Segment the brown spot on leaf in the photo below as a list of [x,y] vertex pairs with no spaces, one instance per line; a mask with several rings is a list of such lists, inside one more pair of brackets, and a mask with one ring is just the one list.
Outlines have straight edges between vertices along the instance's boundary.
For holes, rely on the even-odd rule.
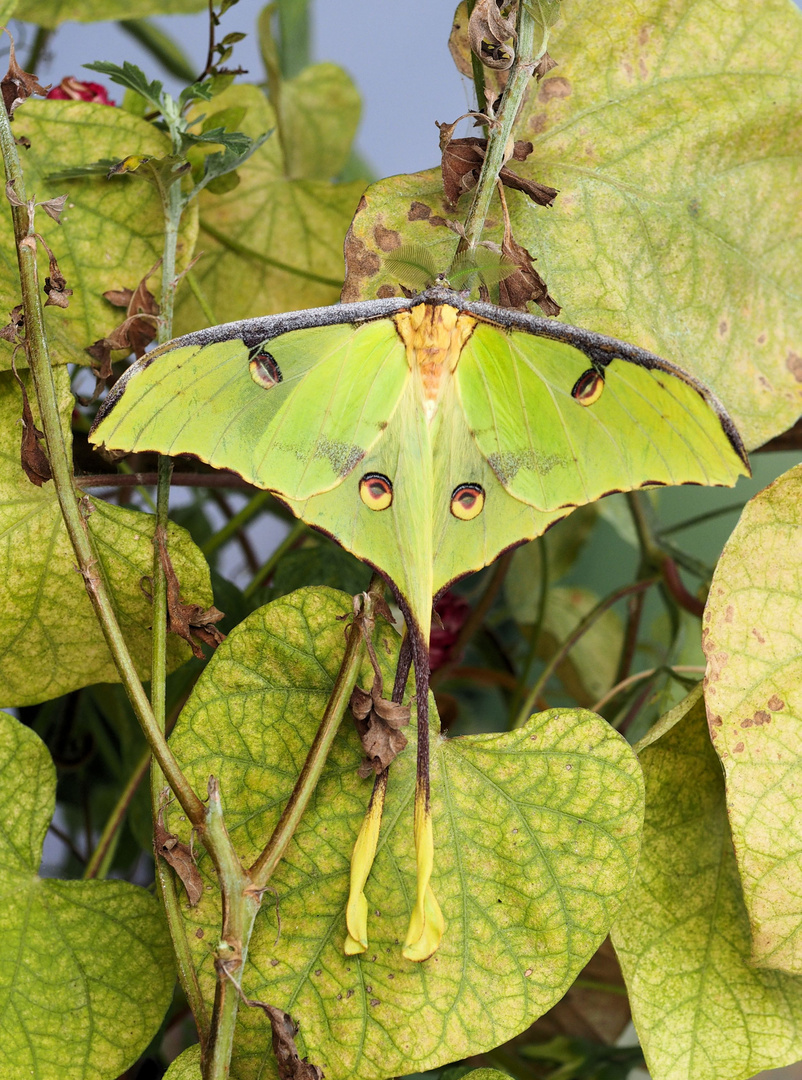
[[732,605],[728,605],[725,612],[725,622],[730,623],[732,622],[734,614],[734,609]]
[[426,220],[430,217],[432,212],[430,206],[418,201],[413,201],[410,206],[407,216],[408,221]]
[[204,932],[203,928],[199,927],[195,932],[195,934],[196,938],[201,939],[204,937]]
[[401,245],[401,239],[400,235],[396,230],[388,229],[380,223],[377,223],[374,228],[373,233],[377,246],[384,251],[393,251]]
[[356,300],[360,297],[362,282],[377,273],[381,265],[380,256],[374,252],[369,251],[362,240],[353,235],[353,222],[347,233],[344,245],[344,253],[346,272],[346,277],[341,296],[342,302],[348,302]]
[[739,753],[743,752],[744,748],[744,743],[741,741],[736,744],[733,749],[733,753]]
[[754,722],[752,718],[744,718],[740,723],[740,728],[748,728],[753,726]]
[[557,76],[543,80],[540,86],[538,97],[540,101],[546,101],[557,98],[558,99],[566,98],[572,94],[572,87],[570,81],[566,78],[561,76]]
[[766,343],[767,339],[767,333],[760,333],[756,339],[756,344],[762,345]]
[[649,25],[644,25],[639,32],[638,37],[638,44],[642,46],[647,44],[651,36],[653,28]]
[[775,694],[768,700],[768,708],[774,711],[778,711],[784,709],[785,705],[784,701],[779,696]]
[[729,325],[726,319],[722,319],[719,323],[718,328],[718,332],[720,337],[725,337],[729,329]]
[[719,715],[715,715],[711,718],[710,722],[713,726],[717,727],[721,727],[723,724],[723,718]]
[[754,725],[759,726],[766,724],[771,723],[771,717],[769,713],[763,710],[758,710],[754,716]]
[[802,382],[802,357],[793,352],[788,352],[785,363],[787,368],[797,382]]
[[528,126],[530,132],[534,134],[540,134],[546,129],[547,123],[547,117],[545,113],[536,113],[531,119]]
[[[377,298],[388,298],[396,295],[396,290],[391,284],[383,284],[377,290]],[[385,422],[382,427],[382,428],[387,426]]]
[[765,644],[765,639],[764,637],[757,628],[752,628],[752,633],[760,644]]

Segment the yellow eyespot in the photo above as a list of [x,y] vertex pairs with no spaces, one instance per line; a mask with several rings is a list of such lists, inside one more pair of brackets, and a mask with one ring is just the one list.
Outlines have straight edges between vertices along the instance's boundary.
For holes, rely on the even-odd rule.
[[249,371],[254,382],[263,387],[269,389],[279,384],[282,380],[282,375],[279,366],[271,354],[264,350],[261,346],[257,346],[250,353]]
[[571,392],[571,396],[580,404],[588,407],[598,401],[604,388],[604,379],[601,373],[594,369],[589,369],[578,378]]
[[387,509],[393,501],[393,490],[391,481],[384,475],[376,473],[368,473],[360,480],[359,490],[361,499],[370,510],[379,511]]
[[450,510],[452,514],[460,520],[471,520],[479,515],[483,509],[485,500],[485,491],[479,484],[467,483],[456,487],[452,493]]

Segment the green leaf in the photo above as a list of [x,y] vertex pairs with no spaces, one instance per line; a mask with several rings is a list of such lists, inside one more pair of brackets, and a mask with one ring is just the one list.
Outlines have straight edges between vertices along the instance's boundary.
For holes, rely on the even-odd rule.
[[802,846],[798,828],[802,799],[799,786],[802,779],[802,652],[797,631],[802,615],[802,582],[799,571],[802,530],[802,465],[791,469],[748,503],[721,557],[713,579],[705,616],[704,649],[707,659],[706,697],[711,733],[725,772],[728,809],[753,937],[753,959],[758,965],[802,974]]
[[279,122],[285,153],[287,177],[314,180],[331,180],[341,172],[347,162],[360,117],[361,99],[351,77],[340,67],[330,62],[309,66],[296,77],[281,84],[279,103]]
[[110,62],[100,61],[84,65],[87,69],[107,75],[116,84],[122,86],[137,93],[142,97],[154,108],[161,111],[165,98],[163,84],[157,80],[149,81],[143,71],[137,66],[125,60],[122,66]]
[[[200,197],[201,241],[205,254],[192,271],[218,322],[337,302],[343,274],[342,243],[363,187],[362,183],[336,184],[314,180],[287,180],[279,138],[270,138],[237,170],[241,182],[234,191],[218,195],[206,192]],[[232,107],[248,107],[241,128],[254,139],[276,127],[275,113],[258,87],[236,84],[200,107],[205,117]],[[176,332],[191,331],[207,323],[196,297],[185,292],[178,302]]]
[[157,901],[145,889],[119,881],[61,881],[37,876],[44,837],[55,806],[56,771],[44,745],[34,733],[7,714],[0,713],[0,769],[2,796],[0,803],[0,973],[0,1069],[5,1080],[104,1080],[120,1075],[136,1060],[156,1034],[173,993],[175,975],[169,939]]
[[464,1074],[465,1080],[503,1080],[510,1075],[495,1069],[487,1068],[482,1068],[468,1071]]
[[[619,615],[612,609],[602,614],[578,640],[556,672],[571,697],[581,705],[591,706],[613,685],[623,641],[623,627]],[[591,591],[576,587],[558,587],[549,589],[537,654],[543,660],[549,660],[574,630],[582,619],[596,606],[600,598]]]
[[201,1080],[201,1056],[199,1044],[195,1044],[183,1051],[179,1057],[172,1062],[165,1075],[163,1080]]
[[[129,177],[51,182],[49,176],[65,168],[87,166],[102,158],[118,161],[129,155],[162,157],[169,152],[169,141],[150,124],[117,108],[84,102],[51,100],[38,102],[28,100],[15,116],[15,133],[26,135],[32,143],[23,160],[27,192],[41,199],[67,191],[68,197],[59,226],[39,209],[35,224],[55,253],[69,286],[75,290],[67,310],[51,307],[44,309],[53,363],[90,363],[84,349],[110,332],[121,320],[122,314],[103,298],[104,291],[126,287],[134,289],[160,256],[163,248],[163,215],[156,188]],[[0,310],[5,312],[19,302],[19,283],[10,213],[0,214]],[[197,232],[197,210],[191,206],[184,215],[178,242],[178,270],[184,269],[191,257]],[[10,367],[11,346],[0,341],[0,368]],[[40,278],[47,273],[47,257],[40,253]],[[154,279],[149,285],[158,293]]]
[[[384,1077],[429,1067],[489,1048],[517,1034],[561,997],[603,938],[627,886],[637,856],[642,794],[639,768],[628,745],[598,717],[582,710],[551,710],[512,733],[432,740],[432,795],[435,841],[434,888],[448,925],[436,957],[417,965],[401,958],[401,943],[414,893],[415,865],[412,831],[415,749],[411,744],[392,765],[378,854],[366,888],[370,909],[369,946],[364,958],[343,956],[350,856],[373,785],[357,777],[362,748],[348,720],[338,735],[315,796],[271,884],[277,889],[282,932],[277,943],[275,907],[266,897],[251,943],[242,987],[248,996],[285,1008],[301,1023],[299,1052],[324,1068],[328,1079]],[[247,864],[270,835],[298,775],[332,687],[344,646],[342,615],[351,611],[351,597],[325,589],[304,589],[256,611],[233,631],[207,666],[179,720],[171,745],[194,781],[203,784],[212,772],[220,781],[229,832]],[[274,1074],[269,1031],[259,1011],[242,1009],[233,1069],[240,1080]],[[186,916],[189,940],[206,994],[214,993],[208,943],[219,931],[219,897],[214,886]],[[400,642],[394,630],[381,628],[376,647],[388,685]],[[359,684],[370,685],[373,672],[366,661]],[[169,828],[186,834],[185,823],[171,815]],[[199,863],[210,884],[208,859]]]
[[368,586],[371,572],[368,567],[333,542],[324,540],[286,553],[280,560],[272,581],[273,597],[284,595],[304,586],[328,586],[352,594],[364,591]]
[[[6,706],[32,704],[96,682],[117,682],[119,678],[75,563],[75,556],[67,535],[52,482],[38,488],[28,481],[19,465],[21,396],[10,372],[0,374],[0,578],[6,591],[4,636],[0,648],[0,704]],[[141,579],[152,574],[152,542],[155,518],[91,498],[86,502],[87,524],[97,545],[101,570],[109,586],[120,624],[142,678],[149,677],[152,609],[140,586]],[[181,585],[183,598],[207,606],[212,602],[207,564],[184,530],[171,524],[168,535],[170,555]],[[66,430],[73,405],[66,369],[56,369],[58,395]],[[190,654],[185,643],[171,634],[167,649],[170,670],[184,662]],[[29,388],[34,417],[38,420],[35,398]]]
[[760,1070],[794,1062],[802,1056],[802,981],[792,976],[757,968],[751,963],[749,930],[727,818],[721,769],[710,741],[699,688],[663,718],[637,747],[646,780],[646,816],[641,857],[635,882],[611,934],[628,987],[634,1018],[652,1080],[745,1080]]
[[206,0],[83,0],[78,4],[65,0],[21,0],[14,14],[19,19],[52,29],[64,21],[88,22],[138,18],[151,15],[192,13],[207,8]]

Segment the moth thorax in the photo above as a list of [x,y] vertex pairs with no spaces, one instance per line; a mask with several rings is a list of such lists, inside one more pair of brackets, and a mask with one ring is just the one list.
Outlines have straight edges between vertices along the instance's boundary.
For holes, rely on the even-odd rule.
[[420,304],[395,316],[396,328],[406,347],[408,363],[412,372],[419,380],[423,407],[429,422],[433,419],[446,381],[455,369],[464,346],[471,335],[477,320],[449,305]]

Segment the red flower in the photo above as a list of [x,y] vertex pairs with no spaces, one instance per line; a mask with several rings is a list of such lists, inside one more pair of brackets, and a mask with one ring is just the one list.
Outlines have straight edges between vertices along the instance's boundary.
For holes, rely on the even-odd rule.
[[449,590],[441,597],[436,606],[436,610],[442,623],[442,628],[433,623],[430,641],[430,669],[434,671],[450,660],[460,658],[452,656],[454,645],[471,609],[467,601],[459,595]]
[[88,82],[81,81],[71,76],[67,76],[46,95],[48,99],[85,101],[107,105],[114,106],[117,104],[110,100],[105,87],[94,82]]

